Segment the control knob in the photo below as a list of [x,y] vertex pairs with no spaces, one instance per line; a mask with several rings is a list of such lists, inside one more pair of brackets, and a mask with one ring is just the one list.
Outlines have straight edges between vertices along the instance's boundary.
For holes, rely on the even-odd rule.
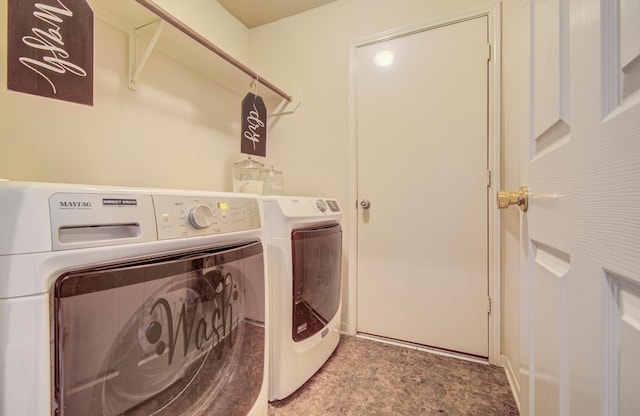
[[214,219],[214,214],[211,208],[203,204],[199,204],[189,210],[189,216],[188,214],[189,221],[192,226],[197,229],[203,229],[209,227],[213,223]]

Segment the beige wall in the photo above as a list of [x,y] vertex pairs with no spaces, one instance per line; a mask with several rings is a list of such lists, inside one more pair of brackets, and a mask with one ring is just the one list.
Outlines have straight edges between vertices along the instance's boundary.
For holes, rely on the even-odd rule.
[[246,65],[249,61],[249,30],[223,7],[219,2],[210,0],[152,0],[157,4],[194,30],[206,38],[213,41],[215,45]]
[[[0,178],[19,180],[223,190],[231,190],[231,164],[243,158],[239,151],[239,117],[241,96],[187,68],[175,60],[155,51],[145,67],[137,91],[132,91],[127,88],[128,38],[124,32],[96,18],[94,39],[95,55],[94,106],[86,106],[9,91],[5,88],[0,89]],[[248,30],[225,11],[213,9],[210,19],[227,28],[226,32],[211,33],[217,42],[239,57],[248,55]],[[6,19],[7,1],[2,0],[0,10],[0,44],[6,45]],[[0,53],[0,79],[6,80],[6,53]],[[245,37],[241,43],[237,37]]]

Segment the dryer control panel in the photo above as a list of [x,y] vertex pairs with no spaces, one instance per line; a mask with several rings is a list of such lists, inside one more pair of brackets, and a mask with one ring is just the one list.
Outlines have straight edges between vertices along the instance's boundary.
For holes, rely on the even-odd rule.
[[278,211],[280,215],[286,218],[311,218],[313,217],[327,219],[339,219],[342,214],[341,207],[336,199],[319,198],[302,196],[264,196],[262,199],[265,205],[265,211],[269,207],[273,206]]
[[258,200],[254,198],[243,198],[231,196],[167,195],[153,195],[158,236],[158,240],[233,232],[257,229],[261,228],[261,218]]

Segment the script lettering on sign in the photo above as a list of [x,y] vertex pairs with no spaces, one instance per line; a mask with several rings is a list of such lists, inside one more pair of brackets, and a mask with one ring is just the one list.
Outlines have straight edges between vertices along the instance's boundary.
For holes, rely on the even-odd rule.
[[247,154],[266,157],[266,107],[261,97],[249,92],[242,102],[242,115],[241,152]]
[[8,38],[7,85],[10,90],[89,105],[93,104],[93,13],[85,0],[8,0]]

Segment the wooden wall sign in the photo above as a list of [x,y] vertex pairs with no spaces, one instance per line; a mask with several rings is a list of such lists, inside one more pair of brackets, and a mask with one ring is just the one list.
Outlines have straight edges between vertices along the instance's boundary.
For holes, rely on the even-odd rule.
[[267,136],[266,132],[267,114],[266,108],[262,98],[252,93],[248,93],[242,102],[241,144],[241,153],[249,154],[259,156],[266,156],[266,144]]
[[89,105],[93,105],[93,12],[85,0],[8,0],[8,24],[7,85],[10,90]]

